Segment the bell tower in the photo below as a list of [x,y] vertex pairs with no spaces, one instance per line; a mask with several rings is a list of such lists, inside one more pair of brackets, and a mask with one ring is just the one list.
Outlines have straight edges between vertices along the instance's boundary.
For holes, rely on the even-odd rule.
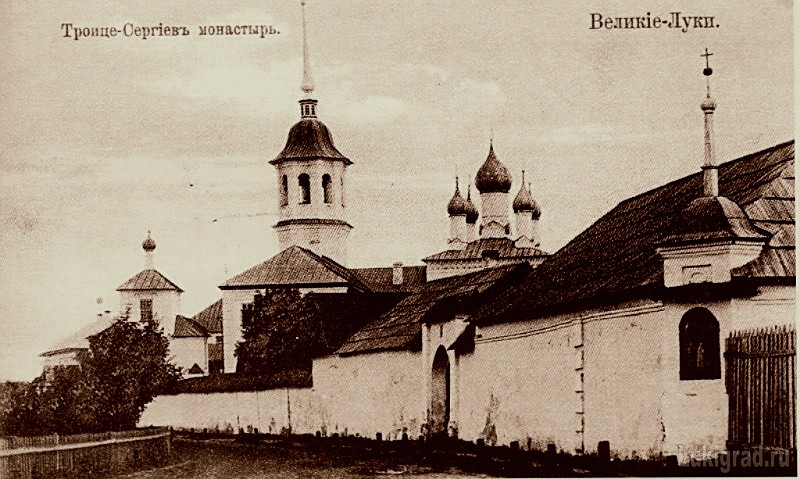
[[270,163],[276,168],[279,194],[279,221],[273,226],[277,232],[280,250],[294,245],[302,246],[343,264],[347,262],[347,240],[352,227],[347,220],[345,187],[346,183],[346,168],[353,163],[335,148],[330,131],[317,117],[317,100],[313,98],[314,87],[309,56],[305,2],[302,0],[303,36],[303,79],[301,85],[303,96],[299,102],[301,118],[290,130],[285,147]]

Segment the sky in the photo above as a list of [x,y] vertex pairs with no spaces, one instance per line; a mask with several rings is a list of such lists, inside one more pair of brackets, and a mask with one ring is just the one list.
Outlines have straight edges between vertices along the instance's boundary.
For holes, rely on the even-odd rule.
[[[447,206],[456,173],[462,180],[462,191],[486,157],[491,136],[497,156],[515,176],[514,195],[523,169],[543,212],[540,227],[542,248],[553,253],[623,199],[698,170],[702,162],[703,122],[699,104],[705,93],[703,49],[713,51],[711,87],[718,104],[715,120],[718,159],[726,161],[794,138],[792,2],[788,1],[498,1],[308,0],[309,45],[320,119],[330,128],[337,148],[355,163],[348,169],[349,212],[351,225],[349,266],[388,266],[398,260],[410,265],[446,248]],[[183,289],[182,314],[193,315],[220,297],[219,283],[278,252],[272,225],[277,221],[277,177],[269,162],[282,150],[288,130],[298,119],[302,66],[300,1],[279,0],[110,2],[95,0],[0,1],[0,379],[31,379],[42,370],[38,354],[94,318],[99,311],[119,309],[116,287],[145,267],[141,244],[150,229],[157,243],[156,268]],[[592,12],[608,17],[659,16],[668,19],[671,12],[714,17],[717,29],[590,29]],[[189,27],[190,36],[164,37],[65,38],[62,22],[84,27],[124,26],[128,21],[138,26],[177,25]],[[272,25],[279,33],[266,36],[200,36],[200,25]]]

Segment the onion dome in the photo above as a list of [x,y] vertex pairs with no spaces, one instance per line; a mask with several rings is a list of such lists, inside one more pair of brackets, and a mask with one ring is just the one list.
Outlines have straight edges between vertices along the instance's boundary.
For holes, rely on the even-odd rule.
[[525,183],[525,173],[523,169],[522,174],[522,183],[520,189],[518,193],[513,201],[512,206],[514,212],[533,211],[533,199],[530,192],[527,187]]
[[151,236],[150,231],[148,231],[148,235],[146,239],[143,241],[142,246],[145,251],[148,252],[152,251],[156,249],[156,244],[154,240],[153,240]]
[[456,188],[453,196],[450,200],[448,204],[447,209],[448,215],[452,216],[459,215],[467,215],[467,203],[461,195],[459,189],[458,183],[458,179],[456,177]]
[[471,199],[471,186],[468,186],[468,194],[466,200],[466,222],[469,224],[475,224],[479,217],[479,212],[477,208]]
[[493,146],[490,142],[490,150],[486,160],[479,169],[475,179],[475,183],[477,188],[480,193],[495,193],[497,192],[508,193],[511,187],[512,182],[512,178],[507,168],[497,159],[493,150]]
[[290,160],[327,159],[344,161],[347,165],[353,163],[337,150],[333,143],[332,137],[328,128],[319,120],[315,118],[306,118],[301,120],[290,129],[285,147],[277,157],[269,163],[275,164]]
[[667,240],[679,242],[695,242],[719,239],[741,239],[762,240],[767,237],[755,228],[750,220],[738,204],[724,197],[718,196],[696,198],[683,209],[677,225],[672,229],[675,233]]

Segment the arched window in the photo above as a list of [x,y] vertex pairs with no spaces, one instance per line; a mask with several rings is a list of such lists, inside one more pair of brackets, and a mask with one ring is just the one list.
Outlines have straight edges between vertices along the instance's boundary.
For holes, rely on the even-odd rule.
[[324,203],[328,204],[332,203],[332,183],[330,175],[324,174],[322,178],[322,184]]
[[300,204],[311,204],[311,197],[310,178],[308,174],[302,173],[298,178],[298,182],[300,189],[301,193]]
[[282,175],[281,181],[280,198],[280,206],[284,206],[288,205],[288,179],[286,175]]
[[680,380],[718,379],[721,377],[719,323],[711,312],[704,308],[694,308],[685,313],[679,325],[680,357]]

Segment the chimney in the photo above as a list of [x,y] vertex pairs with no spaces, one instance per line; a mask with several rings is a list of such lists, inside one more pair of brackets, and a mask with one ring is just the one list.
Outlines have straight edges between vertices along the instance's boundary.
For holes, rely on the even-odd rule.
[[396,286],[402,285],[404,280],[403,275],[403,262],[394,262],[392,268],[392,284]]

